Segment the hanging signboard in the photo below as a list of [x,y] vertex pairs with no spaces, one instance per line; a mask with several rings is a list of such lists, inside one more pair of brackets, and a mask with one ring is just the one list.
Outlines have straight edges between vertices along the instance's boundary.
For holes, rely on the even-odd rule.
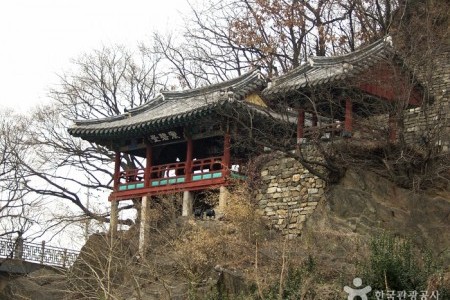
[[179,129],[174,129],[165,131],[158,133],[148,135],[148,139],[152,145],[165,143],[184,139],[183,132],[181,128]]

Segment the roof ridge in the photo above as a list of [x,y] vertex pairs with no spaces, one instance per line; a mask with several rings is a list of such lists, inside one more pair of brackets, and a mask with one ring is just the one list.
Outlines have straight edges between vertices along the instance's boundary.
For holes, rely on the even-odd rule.
[[[249,92],[257,88],[261,88],[266,85],[267,81],[265,76],[257,69],[252,69],[252,70],[242,75],[226,81],[203,87],[194,89],[179,91],[163,91],[142,105],[128,110],[124,113],[120,115],[96,119],[90,120],[74,120],[75,126],[82,126],[113,122],[122,120],[139,115],[171,101],[180,101],[184,99],[190,99],[205,95],[203,96],[213,95],[211,103],[204,103],[208,105],[226,99],[238,99]],[[214,93],[221,93],[223,90],[223,95],[214,95]]]
[[394,50],[392,46],[392,38],[388,35],[372,43],[359,48],[357,50],[338,56],[310,56],[307,62],[289,71],[285,74],[273,80],[273,85],[277,83],[281,83],[309,70],[315,66],[333,66],[340,63],[351,63],[356,61],[361,58],[362,55],[366,56],[370,56],[377,53],[381,50]]
[[207,92],[211,93],[216,91],[220,91],[220,88],[228,88],[232,86],[245,80],[254,79],[252,78],[256,77],[260,79],[264,79],[264,75],[257,69],[255,68],[237,77],[221,82],[192,89],[185,90],[179,91],[162,91],[161,93],[167,98],[181,98],[190,97]]
[[69,128],[69,132],[74,133],[90,134],[95,132],[114,133],[141,128],[148,126],[159,126],[163,123],[170,122],[177,122],[181,120],[214,108],[221,105],[225,102],[240,100],[246,95],[254,91],[259,91],[267,85],[267,79],[258,69],[253,69],[242,75],[227,81],[195,89],[180,91],[164,91],[159,94],[142,105],[126,111],[121,115],[91,120],[75,120],[75,125]]
[[291,70],[285,74],[279,77],[274,79],[271,85],[263,91],[263,95],[270,97],[280,92],[284,93],[308,86],[314,86],[356,76],[363,70],[377,63],[395,53],[390,36],[387,36],[372,43],[359,48],[355,51],[343,55],[327,57],[309,57],[307,62]]
[[76,124],[74,125],[88,125],[101,123],[107,121],[116,121],[121,120],[127,117],[127,115],[126,114],[123,114],[119,115],[101,118],[89,120],[77,119],[72,121]]

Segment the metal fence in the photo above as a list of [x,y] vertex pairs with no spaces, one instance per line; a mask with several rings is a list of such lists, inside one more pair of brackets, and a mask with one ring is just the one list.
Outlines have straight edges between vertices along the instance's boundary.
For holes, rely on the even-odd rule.
[[74,263],[78,255],[77,251],[56,247],[49,246],[45,245],[45,240],[40,244],[23,242],[25,241],[18,239],[14,240],[10,239],[0,238],[0,257],[11,258],[53,266],[64,267],[64,268],[69,267]]

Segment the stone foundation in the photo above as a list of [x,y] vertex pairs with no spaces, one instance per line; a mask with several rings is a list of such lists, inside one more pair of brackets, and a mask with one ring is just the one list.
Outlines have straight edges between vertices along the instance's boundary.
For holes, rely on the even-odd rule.
[[324,196],[324,192],[325,184],[323,180],[313,175],[298,162],[292,158],[278,158],[271,161],[264,166],[261,171],[261,187],[256,193],[256,200],[258,201],[260,213],[266,218],[272,227],[291,237],[300,235],[303,224],[316,207],[318,203]]

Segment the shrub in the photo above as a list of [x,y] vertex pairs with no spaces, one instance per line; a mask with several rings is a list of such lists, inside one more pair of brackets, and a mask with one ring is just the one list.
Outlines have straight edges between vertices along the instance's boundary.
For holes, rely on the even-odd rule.
[[280,290],[280,282],[273,285],[267,290],[264,296],[264,299],[282,299],[289,300],[310,298],[314,298],[314,291],[306,287],[305,280],[307,280],[314,277],[314,272],[316,267],[316,263],[311,255],[306,259],[301,266],[288,268],[286,276]]
[[372,239],[370,247],[371,251],[368,265],[365,271],[366,274],[364,278],[367,278],[373,290],[391,290],[400,291],[404,290],[409,291],[414,290],[418,291],[426,289],[428,277],[436,271],[436,267],[433,263],[431,255],[429,251],[423,251],[416,249],[410,240],[398,238],[388,234],[382,234]]

